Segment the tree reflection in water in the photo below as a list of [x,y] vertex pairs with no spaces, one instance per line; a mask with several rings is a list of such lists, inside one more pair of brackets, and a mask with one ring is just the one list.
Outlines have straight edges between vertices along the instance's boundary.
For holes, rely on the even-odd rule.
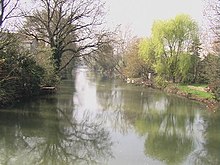
[[207,118],[205,123],[203,124],[206,124],[204,128],[202,133],[203,135],[202,143],[196,144],[199,146],[198,149],[193,152],[192,153],[189,158],[187,163],[190,164],[195,165],[193,164],[204,165],[219,165],[220,163],[219,155],[220,155],[220,111],[215,112],[217,113],[213,113]]
[[[184,163],[189,164],[217,164],[213,162],[219,162],[219,158],[215,153],[219,153],[219,150],[212,151],[217,147],[213,147],[217,137],[208,137],[214,133],[209,130],[220,130],[220,129],[216,128],[216,121],[210,123],[206,122],[214,119],[207,119],[207,116],[203,116],[199,105],[184,99],[165,95],[165,94],[147,89],[149,91],[143,90],[139,90],[138,87],[133,88],[128,86],[118,86],[114,83],[106,83],[100,80],[97,84],[97,90],[96,90],[99,103],[104,111],[102,115],[111,125],[117,131],[126,134],[128,130],[134,128],[139,135],[146,137],[144,146],[145,148],[145,155],[148,157],[163,161],[167,164],[171,164],[175,165]],[[219,145],[219,140],[215,143]],[[214,127],[212,123],[215,123]]]
[[[125,101],[123,96],[124,94],[123,90],[119,86],[112,82],[112,81],[100,78],[97,77],[98,82],[97,80],[96,92],[98,104],[99,104],[103,112],[99,116],[100,120],[107,123],[111,128],[113,130],[119,132],[125,135],[132,126],[130,122],[130,120],[126,120],[125,109],[125,104],[124,106]],[[101,85],[104,83],[106,85]]]
[[108,132],[102,127],[101,123],[96,123],[90,119],[88,114],[84,114],[83,119],[79,120],[76,120],[75,115],[69,115],[67,110],[63,110],[56,107],[57,100],[51,99],[47,100],[52,103],[50,107],[45,108],[42,104],[34,105],[35,109],[16,112],[7,111],[1,112],[0,119],[0,134],[4,136],[0,136],[0,164],[49,164],[53,165],[80,164],[102,164],[112,156],[111,149],[112,143]]
[[[156,160],[160,163],[171,164],[200,164],[220,164],[219,160],[220,150],[220,111],[212,115],[201,110],[201,106],[185,99],[169,96],[155,90],[130,86],[114,81],[105,81],[92,77],[86,76],[87,71],[79,72],[75,74],[82,78],[77,79],[76,91],[71,91],[73,82],[65,82],[60,90],[61,94],[51,97],[45,98],[39,101],[33,101],[30,105],[24,104],[24,107],[0,112],[0,164],[89,164],[103,164],[112,161],[113,150],[116,162],[123,158],[128,158],[128,165],[133,160],[140,155],[141,164],[148,163],[143,161],[150,159]],[[124,155],[130,154],[132,158],[124,157],[118,151],[123,147],[128,148],[132,145],[130,153],[123,149]],[[131,145],[123,144],[127,137]],[[117,142],[112,144],[111,139]],[[95,102],[95,106],[91,105]]]

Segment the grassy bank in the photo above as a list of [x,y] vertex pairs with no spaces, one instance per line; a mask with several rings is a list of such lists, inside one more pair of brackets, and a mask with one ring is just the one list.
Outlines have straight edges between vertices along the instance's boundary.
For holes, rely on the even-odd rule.
[[189,84],[191,85],[183,84],[169,84],[165,89],[166,92],[174,94],[188,98],[192,100],[195,100],[200,102],[205,103],[210,110],[215,111],[219,104],[215,99],[213,93],[212,93],[208,90],[208,86],[203,84]]
[[177,88],[181,91],[190,95],[192,95],[196,96],[200,98],[207,99],[214,99],[214,95],[210,92],[208,90],[208,86],[203,84],[197,84],[189,85],[177,84]]
[[126,83],[136,84],[134,85],[140,85],[146,87],[150,87],[163,90],[168,93],[175,94],[179,96],[185,97],[191,100],[193,100],[206,104],[209,109],[213,111],[214,111],[219,107],[219,103],[215,98],[214,94],[210,91],[207,84],[175,84],[171,83],[167,85],[166,86],[165,88],[154,84],[153,82],[149,81],[145,81],[140,78],[132,78],[128,80],[130,81]]

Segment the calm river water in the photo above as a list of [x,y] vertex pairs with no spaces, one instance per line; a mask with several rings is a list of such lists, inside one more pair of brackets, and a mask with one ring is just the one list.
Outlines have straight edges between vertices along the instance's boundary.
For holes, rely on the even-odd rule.
[[63,81],[57,94],[43,97],[20,104],[13,108],[0,110],[0,164],[11,165],[33,165],[37,164],[46,165],[82,165],[86,164],[115,165],[176,165],[180,164],[189,165],[220,165],[220,113],[209,113],[204,106],[180,97],[172,96],[156,90],[138,87],[126,84],[116,80],[105,80],[91,73],[85,68],[80,68],[73,72],[73,79]]

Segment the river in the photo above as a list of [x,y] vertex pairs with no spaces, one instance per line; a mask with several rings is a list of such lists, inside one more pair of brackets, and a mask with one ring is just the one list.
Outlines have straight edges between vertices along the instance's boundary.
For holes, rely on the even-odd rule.
[[39,165],[82,165],[86,164],[115,165],[191,165],[215,165],[220,164],[220,113],[209,112],[204,105],[179,97],[171,95],[152,89],[139,87],[121,82],[120,80],[108,80],[89,72],[86,68],[82,67],[73,72],[73,78],[61,82],[57,94],[32,99],[29,101],[21,103],[12,108],[1,109],[0,114],[0,164],[11,165]]

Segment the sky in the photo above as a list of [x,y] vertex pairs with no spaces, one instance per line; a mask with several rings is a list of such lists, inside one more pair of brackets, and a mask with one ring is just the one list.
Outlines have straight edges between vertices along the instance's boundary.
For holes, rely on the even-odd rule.
[[107,23],[110,28],[114,28],[116,25],[120,25],[124,28],[130,28],[134,36],[142,37],[149,36],[151,32],[152,23],[156,20],[163,20],[172,18],[179,14],[186,14],[190,15],[193,19],[197,21],[201,27],[203,23],[203,14],[204,0],[106,0],[106,6],[108,11],[106,16],[107,20]]

